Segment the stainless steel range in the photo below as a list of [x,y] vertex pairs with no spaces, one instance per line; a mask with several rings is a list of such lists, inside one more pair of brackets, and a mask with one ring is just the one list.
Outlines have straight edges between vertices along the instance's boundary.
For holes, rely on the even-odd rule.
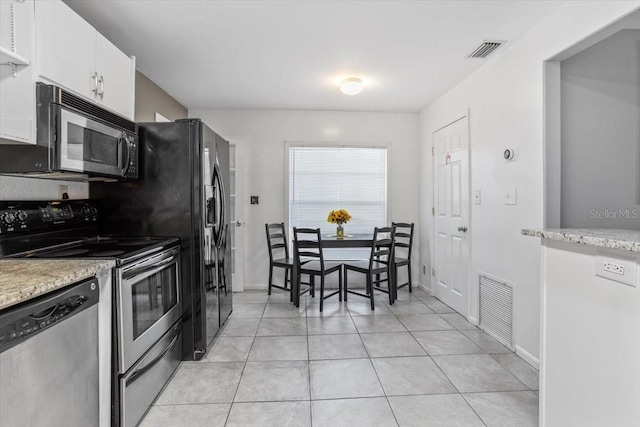
[[56,201],[51,202],[17,201],[13,202],[0,202],[0,258],[41,258],[112,259],[117,262],[113,274],[113,332],[113,425],[135,426],[139,421],[180,362],[182,354],[181,318],[182,314],[180,242],[177,237],[136,237],[102,236],[98,234],[99,210],[88,201]]

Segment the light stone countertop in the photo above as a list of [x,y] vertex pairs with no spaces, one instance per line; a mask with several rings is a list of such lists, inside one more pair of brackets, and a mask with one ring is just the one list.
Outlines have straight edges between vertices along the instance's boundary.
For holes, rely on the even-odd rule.
[[542,230],[532,229],[522,229],[521,234],[526,236],[539,237],[555,240],[599,247],[629,251],[634,252],[640,252],[640,231],[632,230],[604,229],[546,229]]
[[12,260],[0,260],[0,310],[8,307],[66,286],[87,278],[93,277],[100,269],[108,269],[115,266],[115,261],[111,260]]

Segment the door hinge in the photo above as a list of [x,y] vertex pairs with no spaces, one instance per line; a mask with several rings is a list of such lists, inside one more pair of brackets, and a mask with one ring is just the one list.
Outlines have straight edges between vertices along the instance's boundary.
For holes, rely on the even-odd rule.
[[432,216],[435,216],[435,209],[436,208],[432,207]]
[[434,148],[434,147],[431,148],[432,155],[433,157],[435,153]]

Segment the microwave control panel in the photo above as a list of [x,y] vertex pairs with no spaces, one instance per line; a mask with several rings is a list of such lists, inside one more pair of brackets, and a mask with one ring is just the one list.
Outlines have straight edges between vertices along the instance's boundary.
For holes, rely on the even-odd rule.
[[52,230],[73,225],[87,225],[98,221],[98,209],[87,201],[79,200],[73,201],[63,201],[41,202],[34,201],[0,202],[0,235],[38,230]]
[[137,136],[133,134],[123,136],[127,140],[127,144],[129,152],[128,159],[128,163],[125,168],[124,177],[131,179],[138,179],[138,140]]

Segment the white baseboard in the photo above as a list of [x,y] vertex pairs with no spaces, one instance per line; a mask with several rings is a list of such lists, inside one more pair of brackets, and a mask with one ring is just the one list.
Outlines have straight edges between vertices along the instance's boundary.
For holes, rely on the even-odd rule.
[[521,347],[517,345],[515,347],[515,351],[517,355],[534,367],[534,368],[539,369],[539,359],[533,356]]
[[431,294],[431,290],[428,286],[421,283],[417,283],[418,288],[419,288],[424,291],[430,294]]

